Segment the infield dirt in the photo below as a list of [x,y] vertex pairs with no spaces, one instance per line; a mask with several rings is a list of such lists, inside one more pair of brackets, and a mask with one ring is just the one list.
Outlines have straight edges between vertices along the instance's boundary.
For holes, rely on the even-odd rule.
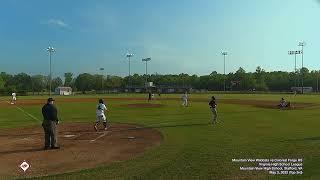
[[[160,132],[151,128],[141,128],[135,125],[123,124],[111,124],[110,129],[106,131],[102,130],[97,132],[93,131],[93,123],[63,123],[58,126],[59,135],[58,136],[58,142],[62,149],[55,150],[43,150],[44,142],[44,134],[41,126],[3,130],[0,131],[0,142],[1,146],[0,155],[0,177],[13,176],[27,177],[30,176],[41,176],[61,173],[96,167],[96,166],[109,164],[113,162],[126,160],[137,156],[149,148],[160,144],[162,140],[162,136]],[[18,166],[25,160],[31,167],[25,172]]]

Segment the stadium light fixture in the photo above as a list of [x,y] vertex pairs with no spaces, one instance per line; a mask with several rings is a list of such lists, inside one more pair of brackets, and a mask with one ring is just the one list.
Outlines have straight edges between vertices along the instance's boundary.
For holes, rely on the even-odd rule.
[[129,63],[129,78],[128,76],[129,80],[129,86],[131,86],[131,78],[130,75],[131,77],[131,72],[130,71],[131,71],[130,67],[131,69],[130,65],[131,57],[132,57],[135,55],[131,53],[127,53],[126,56],[128,59]]
[[226,57],[228,54],[228,52],[222,52],[221,54],[223,55],[224,59],[224,91],[226,91],[226,65],[225,61]]
[[151,58],[145,58],[141,60],[146,63],[146,76],[145,85],[146,85],[148,81],[147,80],[148,73],[147,69],[147,65],[148,61],[151,61]]
[[305,45],[306,47],[306,44],[303,40],[302,42],[298,42],[300,43],[297,45],[301,47],[302,61],[302,68],[300,69],[302,69],[301,73],[301,77],[302,91],[302,95],[304,92],[304,80],[303,82],[304,76],[303,78],[304,74],[303,72],[304,62],[304,49],[303,51],[304,47]]
[[51,61],[52,52],[53,54],[56,50],[52,47],[50,45],[47,49],[47,50],[49,53],[49,62],[50,66],[49,64],[50,68],[50,72],[49,75],[50,73],[49,78],[49,96],[51,96],[51,91],[52,77],[52,70],[51,65],[52,64]]
[[296,60],[296,55],[298,54],[302,54],[302,51],[298,50],[299,51],[288,51],[289,56],[290,55],[294,55],[295,63],[294,61],[295,64],[294,65],[295,79],[295,87],[297,87],[297,75]]

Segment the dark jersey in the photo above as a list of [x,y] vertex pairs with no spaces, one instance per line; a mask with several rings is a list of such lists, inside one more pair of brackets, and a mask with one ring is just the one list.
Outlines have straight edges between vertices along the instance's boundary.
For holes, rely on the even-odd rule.
[[51,104],[48,104],[48,103],[44,105],[42,109],[42,111],[43,119],[45,120],[58,121],[57,112],[57,110],[55,106]]
[[211,100],[209,103],[210,108],[216,108],[216,104],[217,105],[215,101],[216,100]]

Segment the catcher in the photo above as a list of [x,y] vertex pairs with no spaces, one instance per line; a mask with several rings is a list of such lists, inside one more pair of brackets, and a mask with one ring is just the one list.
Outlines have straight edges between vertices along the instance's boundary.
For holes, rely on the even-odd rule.
[[105,110],[107,110],[107,108],[105,104],[104,103],[103,99],[99,99],[98,104],[96,110],[96,122],[94,126],[95,131],[98,131],[98,126],[100,122],[103,122],[104,128],[104,130],[107,130],[108,128],[107,123],[107,119],[104,113]]

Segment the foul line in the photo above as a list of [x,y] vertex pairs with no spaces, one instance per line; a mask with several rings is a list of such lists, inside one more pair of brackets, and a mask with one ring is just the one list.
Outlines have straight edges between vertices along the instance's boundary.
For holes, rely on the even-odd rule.
[[107,135],[108,132],[106,132],[96,138],[92,140],[89,141],[92,142],[93,142]]
[[[16,104],[15,107],[30,117],[35,120],[40,121],[40,120],[31,114],[27,112],[18,106]],[[7,102],[10,104],[10,103],[8,100]]]

